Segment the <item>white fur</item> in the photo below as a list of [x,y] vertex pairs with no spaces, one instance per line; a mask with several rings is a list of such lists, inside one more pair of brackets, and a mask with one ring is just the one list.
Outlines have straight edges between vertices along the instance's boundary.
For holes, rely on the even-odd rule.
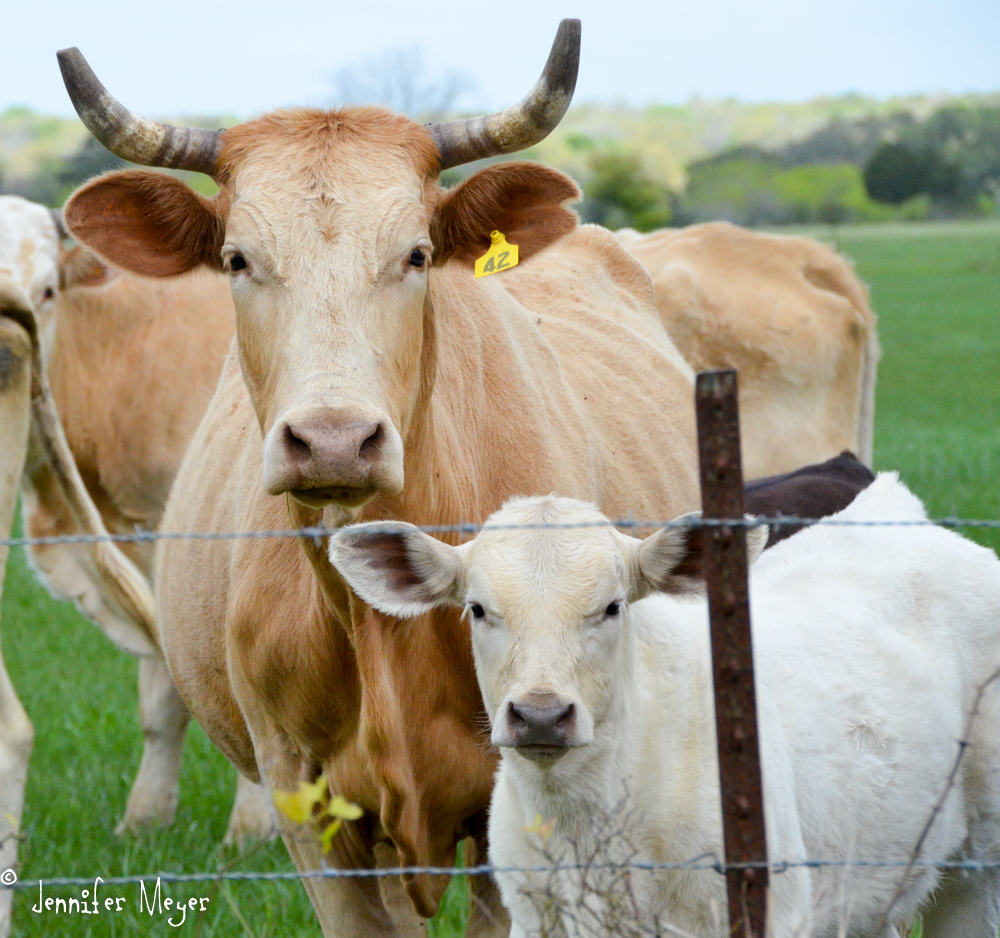
[[[484,531],[467,550],[456,578],[468,603],[482,604],[488,616],[472,623],[477,672],[497,743],[508,703],[542,691],[581,708],[578,747],[546,764],[504,747],[490,814],[490,860],[501,868],[590,861],[590,870],[497,875],[517,934],[646,934],[668,923],[705,938],[716,933],[715,914],[726,907],[721,877],[713,871],[632,872],[629,879],[600,865],[616,859],[678,864],[707,853],[721,856],[721,821],[705,597],[648,596],[611,619],[594,613],[616,597],[642,594],[638,542],[604,527]],[[751,571],[751,607],[770,860],[907,860],[946,784],[976,692],[1000,666],[1000,564],[994,554],[949,531],[929,526],[815,526],[766,551]],[[798,868],[772,874],[771,933],[776,936],[872,935],[900,880],[900,867]],[[985,691],[959,775],[923,846],[923,859],[1000,860],[1000,680]],[[924,938],[995,938],[1000,920],[1000,878],[992,871],[942,879],[936,870],[921,865],[910,879],[888,918],[890,929],[925,912]],[[837,520],[924,520],[923,505],[890,473],[884,473]],[[550,498],[512,502],[490,520],[498,524],[576,523],[602,517],[587,505]],[[537,831],[537,818],[557,820],[550,838]]]

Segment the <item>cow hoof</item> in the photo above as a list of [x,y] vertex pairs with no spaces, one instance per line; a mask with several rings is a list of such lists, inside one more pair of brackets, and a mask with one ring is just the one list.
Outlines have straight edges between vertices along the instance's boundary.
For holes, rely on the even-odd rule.
[[236,847],[241,850],[249,843],[274,840],[278,834],[276,818],[266,791],[260,786],[248,780],[241,775],[238,779],[236,797],[223,843],[224,847]]
[[115,829],[115,834],[120,837],[128,835],[134,835],[158,829],[170,828],[174,820],[176,809],[176,799],[172,804],[162,805],[129,806],[124,816]]

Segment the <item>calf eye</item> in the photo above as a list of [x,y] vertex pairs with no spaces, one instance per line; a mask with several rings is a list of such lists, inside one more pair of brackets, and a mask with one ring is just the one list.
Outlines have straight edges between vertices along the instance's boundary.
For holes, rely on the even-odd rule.
[[483,619],[485,616],[485,610],[480,604],[476,603],[472,603],[470,606],[473,617],[477,619]]
[[415,267],[420,268],[424,266],[426,259],[424,252],[419,248],[413,250],[410,256],[409,261],[410,264]]
[[55,293],[54,289],[52,287],[48,287],[44,292],[43,296],[44,300],[50,300],[54,297]]
[[245,257],[241,254],[235,254],[231,256],[229,263],[230,270],[235,271],[246,270],[247,264]]
[[620,611],[620,602],[616,601],[609,604],[605,611],[605,615],[609,617],[613,617],[618,615]]

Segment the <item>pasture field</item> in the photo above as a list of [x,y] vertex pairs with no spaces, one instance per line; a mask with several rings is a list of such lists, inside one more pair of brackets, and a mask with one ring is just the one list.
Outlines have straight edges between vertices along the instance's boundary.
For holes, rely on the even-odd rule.
[[[214,871],[226,863],[240,870],[292,870],[281,843],[267,845],[244,857],[220,850],[236,775],[196,725],[188,735],[177,820],[171,829],[120,839],[113,834],[139,761],[141,740],[136,711],[136,662],[119,653],[69,606],[52,601],[27,568],[22,550],[11,554],[2,606],[3,650],[14,684],[37,729],[22,834],[20,877],[107,876],[162,871]],[[1000,517],[1000,223],[972,223],[811,232],[836,242],[870,286],[880,322],[883,357],[879,375],[875,455],[878,469],[897,469],[935,516]],[[134,886],[103,887],[100,896],[123,896],[122,911],[88,915],[32,914],[39,895],[18,893],[14,910],[14,936],[189,936],[220,938],[321,935],[299,883],[238,882],[217,886],[209,882],[164,887],[174,897],[212,897],[204,916],[190,915],[180,928],[171,927],[166,919],[139,912],[139,888]],[[432,935],[460,935],[463,904],[456,893],[432,927]],[[997,549],[1000,532],[973,532],[973,537]],[[46,890],[47,896],[79,896],[80,888]]]

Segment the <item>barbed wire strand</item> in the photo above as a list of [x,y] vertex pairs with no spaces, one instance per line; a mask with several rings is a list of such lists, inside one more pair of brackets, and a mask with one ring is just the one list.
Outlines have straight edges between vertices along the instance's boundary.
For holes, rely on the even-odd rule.
[[[782,515],[724,519],[688,518],[668,520],[648,520],[622,519],[602,521],[554,523],[486,524],[461,522],[452,524],[413,526],[426,533],[451,533],[476,534],[484,530],[572,529],[579,528],[610,527],[628,529],[651,529],[736,527],[753,528],[768,526],[891,527],[926,527],[1000,529],[1000,519],[967,519],[952,517],[934,519],[872,520],[856,520],[829,518],[811,518]],[[289,538],[312,539],[331,536],[349,527],[308,526],[304,528],[218,532],[166,532],[141,530],[129,533],[84,534],[35,537],[0,538],[0,547],[18,547],[111,542],[133,543],[186,540],[231,540],[269,538]],[[397,532],[387,526],[382,529],[388,533],[400,533],[405,530],[401,525]]]
[[[660,863],[636,861],[618,864],[557,864],[533,866],[503,866],[481,865],[469,867],[418,866],[344,869],[332,868],[304,871],[235,871],[182,873],[160,872],[100,878],[103,885],[133,885],[160,880],[166,883],[182,883],[224,880],[243,881],[285,881],[303,879],[338,879],[390,877],[426,874],[452,877],[503,874],[545,873],[586,869],[624,869],[648,872],[669,871],[710,871],[723,875],[730,870],[769,869],[772,874],[780,874],[796,868],[890,868],[923,867],[971,872],[981,872],[1000,869],[1000,861],[983,861],[965,860],[939,861],[908,858],[904,860],[827,860],[751,861],[723,863],[709,853],[686,862]],[[60,877],[5,882],[0,877],[0,889],[36,890],[40,887],[88,886],[93,884],[95,875]]]

